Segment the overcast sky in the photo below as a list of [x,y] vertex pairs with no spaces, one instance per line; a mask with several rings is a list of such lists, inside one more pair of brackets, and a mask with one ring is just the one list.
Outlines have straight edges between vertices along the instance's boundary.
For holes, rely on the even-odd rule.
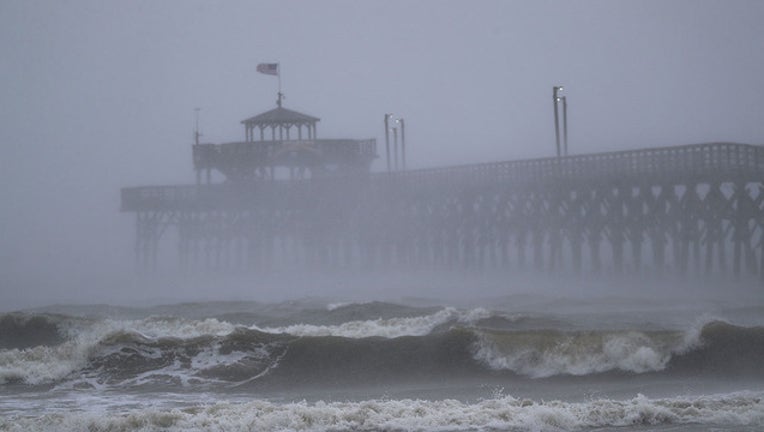
[[0,13],[0,301],[24,303],[25,299],[78,298],[94,291],[94,273],[117,275],[132,271],[132,217],[118,213],[120,186],[192,183],[191,146],[195,107],[201,108],[202,140],[216,143],[243,139],[241,120],[274,107],[277,79],[255,71],[259,62],[281,62],[285,106],[320,118],[318,137],[383,138],[382,115],[390,111],[406,118],[409,166],[420,167],[554,155],[551,86],[564,85],[569,104],[571,154],[714,141],[764,143],[764,2],[760,1],[246,1],[1,1]]

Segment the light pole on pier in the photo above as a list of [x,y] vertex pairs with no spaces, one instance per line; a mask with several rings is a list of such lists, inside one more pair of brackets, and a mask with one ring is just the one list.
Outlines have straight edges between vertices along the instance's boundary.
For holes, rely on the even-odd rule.
[[553,99],[554,119],[555,135],[556,149],[556,153],[557,157],[561,156],[560,136],[559,123],[559,103],[561,99],[558,93],[565,89],[561,86],[553,86]]
[[563,109],[563,155],[568,157],[568,139],[567,116],[567,101],[566,96],[562,96],[561,98]]
[[389,137],[389,121],[393,114],[391,113],[386,113],[384,116],[385,140],[386,157],[387,167],[387,171],[390,172],[391,170],[390,146]]
[[[393,126],[392,131],[393,129],[394,143],[393,151],[394,157],[394,170],[397,171],[399,170],[398,143],[398,128]],[[396,122],[397,124],[397,119]]]
[[[402,118],[394,118],[394,114],[388,112],[384,117],[386,154],[387,168],[388,172],[402,170],[406,170],[406,153],[405,130],[405,120]],[[392,154],[391,156],[390,134],[391,130],[393,133]],[[400,130],[400,151],[398,144],[398,130]]]
[[401,166],[402,170],[406,171],[406,158],[405,135],[405,123],[403,118],[399,118],[398,121],[400,125],[401,139]]

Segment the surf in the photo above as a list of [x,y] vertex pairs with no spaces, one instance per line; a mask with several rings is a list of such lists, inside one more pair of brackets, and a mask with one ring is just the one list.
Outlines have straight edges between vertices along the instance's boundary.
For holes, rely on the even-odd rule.
[[[273,388],[320,384],[360,384],[465,376],[502,377],[506,379],[543,379],[557,377],[584,377],[605,374],[668,374],[764,377],[759,361],[764,355],[764,327],[743,327],[717,320],[705,320],[685,330],[621,330],[545,328],[543,319],[475,309],[440,308],[415,310],[380,304],[325,307],[325,314],[341,313],[344,318],[359,317],[367,318],[332,324],[287,323],[278,327],[236,324],[215,318],[193,319],[169,316],[151,316],[136,320],[111,320],[47,314],[10,314],[0,317],[0,334],[20,329],[38,345],[24,346],[6,336],[0,354],[0,385],[53,385],[81,388],[164,386],[168,387],[208,387],[257,386]],[[307,314],[316,318],[316,309]],[[369,314],[383,315],[373,319]]]
[[335,431],[417,430],[422,431],[482,431],[525,430],[541,431],[588,430],[605,428],[634,427],[647,429],[669,427],[673,430],[695,430],[691,426],[716,427],[739,431],[757,431],[764,425],[764,405],[761,393],[739,392],[701,396],[682,396],[667,398],[650,398],[642,395],[622,400],[602,398],[578,402],[569,402],[557,400],[541,401],[502,395],[473,402],[466,402],[450,399],[438,400],[404,399],[399,400],[377,399],[358,401],[300,401],[281,403],[258,399],[246,402],[216,402],[208,404],[171,407],[132,408],[107,415],[92,411],[66,410],[34,417],[16,415],[0,417],[0,429],[12,432],[53,430],[63,425],[72,430],[112,430],[135,431],[143,430],[196,431],[208,430],[245,431],[255,430],[265,432],[290,430]]

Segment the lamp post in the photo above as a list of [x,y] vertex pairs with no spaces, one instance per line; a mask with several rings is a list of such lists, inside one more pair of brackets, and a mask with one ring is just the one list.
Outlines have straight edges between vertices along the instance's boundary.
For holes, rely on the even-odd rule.
[[403,118],[401,118],[398,120],[400,124],[401,138],[401,146],[402,166],[402,170],[406,171],[406,158],[405,135],[405,123]]
[[387,167],[387,171],[390,172],[391,170],[390,147],[389,136],[389,121],[393,114],[391,113],[386,113],[384,116],[385,139],[386,157]]
[[393,149],[394,157],[394,170],[397,171],[399,170],[399,165],[398,160],[399,162],[398,153],[398,129],[397,127],[393,127],[394,145]]
[[[384,117],[386,154],[387,168],[388,172],[402,170],[406,170],[406,155],[405,132],[405,122],[403,118],[394,118],[394,114],[390,113],[386,113]],[[390,145],[390,131],[393,131],[393,139],[392,156]],[[400,152],[398,145],[398,132],[399,128],[401,141]]]
[[566,95],[561,97],[563,109],[563,155],[568,157],[568,139],[567,116],[567,104]]
[[558,107],[561,97],[557,94],[565,89],[561,86],[553,86],[553,99],[554,119],[556,150],[557,157],[561,156],[560,138],[559,123],[559,112]]

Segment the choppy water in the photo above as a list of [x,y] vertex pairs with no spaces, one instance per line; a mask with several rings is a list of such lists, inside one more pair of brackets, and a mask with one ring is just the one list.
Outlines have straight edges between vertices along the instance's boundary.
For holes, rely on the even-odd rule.
[[0,315],[0,430],[196,430],[309,431],[402,430],[442,431],[569,430],[764,430],[764,308],[757,306],[698,305],[687,307],[610,300],[566,302],[558,300],[504,298],[476,307],[390,303],[332,303],[309,300],[275,304],[245,303],[197,303],[138,308],[107,306],[52,307]]

